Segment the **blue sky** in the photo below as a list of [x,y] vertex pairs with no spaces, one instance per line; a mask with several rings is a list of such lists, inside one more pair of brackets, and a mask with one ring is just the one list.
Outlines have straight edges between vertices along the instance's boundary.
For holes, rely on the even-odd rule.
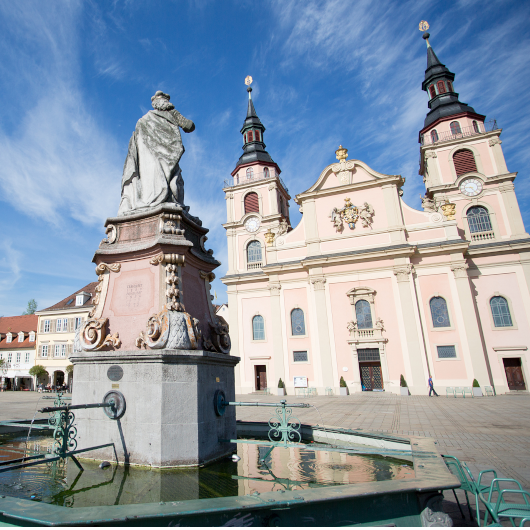
[[[255,108],[266,128],[265,143],[293,197],[311,186],[325,166],[335,161],[334,152],[340,143],[349,149],[349,157],[363,160],[377,171],[406,177],[404,200],[416,208],[424,188],[418,170],[419,149],[417,139],[426,113],[428,96],[420,90],[426,64],[426,48],[417,24],[423,19],[429,21],[432,45],[441,61],[457,74],[454,85],[462,100],[499,123],[509,171],[519,171],[516,189],[526,225],[530,224],[528,179],[530,152],[527,145],[530,86],[530,3],[511,1],[364,1],[326,0],[278,1],[219,0],[11,1],[0,1],[0,225],[3,231],[0,256],[0,316],[21,314],[30,298],[35,298],[42,310],[97,279],[91,258],[104,234],[104,218],[115,216],[119,204],[121,175],[129,139],[138,119],[150,108],[150,98],[158,88],[170,94],[177,109],[196,123],[196,132],[184,136],[186,151],[181,162],[185,182],[186,202],[211,230],[208,243],[223,264],[216,272],[219,279],[226,271],[225,201],[222,186],[241,153],[242,139],[239,133],[246,111],[245,76],[253,75]],[[225,288],[217,278],[213,285],[221,302],[226,300]],[[294,201],[290,201],[293,226],[301,219]]]

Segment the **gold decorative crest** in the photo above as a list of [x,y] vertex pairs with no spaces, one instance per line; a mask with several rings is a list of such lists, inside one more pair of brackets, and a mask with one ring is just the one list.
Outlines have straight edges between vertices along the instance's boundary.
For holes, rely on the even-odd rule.
[[343,209],[333,208],[329,216],[337,232],[343,232],[345,222],[352,231],[355,227],[355,223],[360,219],[364,228],[371,228],[373,216],[375,212],[373,206],[365,202],[360,208],[352,204],[350,198],[344,198],[345,204]]

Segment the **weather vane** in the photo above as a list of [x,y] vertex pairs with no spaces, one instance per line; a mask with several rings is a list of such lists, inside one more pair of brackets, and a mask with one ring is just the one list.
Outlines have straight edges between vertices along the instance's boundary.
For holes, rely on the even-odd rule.
[[427,21],[422,20],[419,24],[419,30],[424,32],[428,30],[430,26],[429,25],[427,22]]
[[253,80],[251,76],[250,75],[245,78],[245,83],[248,87],[249,86],[252,84]]

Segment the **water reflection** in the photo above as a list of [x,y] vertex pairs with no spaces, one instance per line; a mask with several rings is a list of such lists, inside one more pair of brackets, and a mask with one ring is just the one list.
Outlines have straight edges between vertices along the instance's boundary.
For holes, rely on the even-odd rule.
[[[274,491],[313,488],[322,486],[407,478],[414,477],[414,471],[406,461],[382,457],[365,456],[321,450],[277,447],[263,462],[259,461],[268,452],[269,446],[240,443],[237,448],[241,460],[236,463],[228,458],[204,467],[168,469],[164,470],[114,464],[104,469],[100,469],[97,462],[83,460],[84,471],[80,471],[71,461],[60,461],[8,472],[0,473],[0,494],[35,500],[67,507],[85,507],[101,505],[171,502],[205,498],[244,495]],[[25,439],[12,437],[0,436],[0,460],[19,458],[23,452]],[[41,437],[27,444],[30,452],[45,452],[52,447],[53,439]]]

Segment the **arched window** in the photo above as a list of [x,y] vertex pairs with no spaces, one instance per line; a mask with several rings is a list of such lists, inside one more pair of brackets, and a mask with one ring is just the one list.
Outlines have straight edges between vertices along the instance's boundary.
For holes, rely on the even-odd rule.
[[453,135],[460,134],[461,134],[461,129],[460,125],[458,121],[454,121],[450,123],[451,132]]
[[438,81],[437,86],[439,94],[446,93],[446,90],[445,85],[443,81]]
[[263,317],[260,315],[255,315],[252,320],[252,326],[253,340],[265,340],[264,321]]
[[478,133],[480,132],[479,129],[477,121],[473,120],[473,123],[472,121],[474,132]]
[[436,95],[436,91],[434,85],[430,85],[429,88],[431,99],[435,97]]
[[252,142],[253,140],[253,133],[254,132],[250,131],[248,133],[248,142]]
[[496,327],[509,327],[513,326],[513,324],[507,300],[501,296],[495,296],[490,299],[490,305],[492,313],[495,328]]
[[[253,192],[251,192],[246,195],[244,199],[244,203],[245,213],[255,212],[259,212],[259,199],[257,193]],[[248,173],[247,174],[247,178],[249,178]]]
[[248,244],[247,249],[247,260],[248,264],[256,264],[261,263],[262,259],[262,251],[260,241],[254,240]]
[[493,231],[489,213],[485,207],[479,206],[473,206],[467,210],[467,217],[469,228],[471,233],[475,233]]
[[302,309],[296,308],[291,311],[291,320],[292,334],[293,336],[298,335],[305,335],[305,327],[304,314]]
[[447,83],[448,88],[449,92],[453,92],[453,87],[451,81],[448,80]]
[[455,152],[453,156],[453,160],[456,173],[457,176],[470,172],[476,172],[477,168],[473,152],[467,149],[463,149]]
[[373,328],[372,318],[370,304],[367,300],[359,300],[355,305],[356,317],[358,329],[368,329]]
[[247,168],[246,173],[247,180],[248,179],[252,179],[253,175],[253,168],[249,167],[251,168]]
[[447,304],[444,298],[440,297],[433,297],[430,301],[430,309],[433,323],[433,327],[437,328],[440,327],[450,327],[450,322],[448,313]]
[[270,174],[269,169],[270,168],[266,167],[264,169],[264,179],[269,178]]
[[435,128],[431,132],[431,137],[432,143],[436,143],[439,139],[438,134]]

